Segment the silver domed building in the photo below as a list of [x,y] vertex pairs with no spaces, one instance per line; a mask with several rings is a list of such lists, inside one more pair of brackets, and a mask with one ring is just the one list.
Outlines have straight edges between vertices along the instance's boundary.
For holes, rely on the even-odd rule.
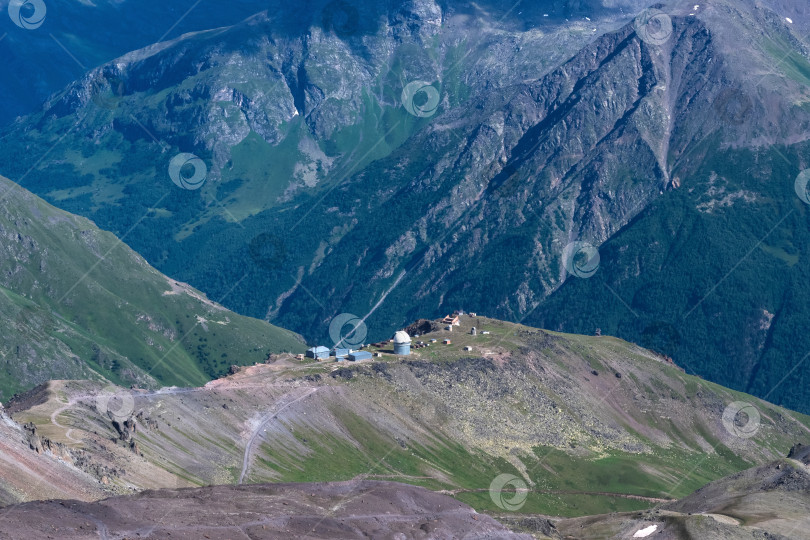
[[395,333],[393,340],[394,344],[394,353],[397,355],[410,355],[411,339],[407,332],[403,331],[399,331]]

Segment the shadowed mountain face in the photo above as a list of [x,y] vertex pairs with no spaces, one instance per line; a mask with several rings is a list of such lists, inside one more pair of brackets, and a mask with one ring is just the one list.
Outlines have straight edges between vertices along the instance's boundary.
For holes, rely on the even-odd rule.
[[[129,52],[157,42],[175,38],[185,33],[232,25],[266,9],[274,21],[274,33],[296,37],[305,34],[311,26],[341,29],[359,27],[364,32],[374,32],[379,19],[408,6],[400,2],[305,0],[298,2],[234,0],[201,4],[192,0],[178,0],[169,4],[155,1],[114,0],[47,2],[35,11],[32,4],[22,10],[23,18],[42,22],[35,32],[16,25],[11,16],[6,16],[10,0],[0,0],[0,37],[0,53],[6,60],[3,67],[5,77],[0,82],[0,126],[15,118],[38,110],[51,93],[56,92],[88,70]],[[622,11],[631,12],[639,7],[640,0],[602,2],[598,0],[559,0],[515,7],[515,2],[500,0],[476,2],[477,8],[468,2],[451,2],[451,8],[467,15],[482,11],[515,27],[557,24],[571,18],[620,15]]]
[[370,339],[381,339],[417,316],[436,316],[460,307],[563,330],[617,334],[673,356],[690,371],[806,411],[810,400],[800,361],[810,348],[810,336],[798,330],[809,315],[803,297],[809,269],[807,209],[794,180],[807,165],[808,85],[805,8],[797,3],[717,0],[699,4],[676,2],[635,18],[641,4],[571,2],[530,7],[416,0],[402,4],[314,4],[299,26],[279,26],[288,11],[260,13],[233,27],[205,31],[139,50],[91,72],[49,100],[42,111],[8,127],[0,156],[7,174],[39,194],[120,234],[161,271],[189,282],[236,310],[297,330],[313,341],[330,339],[330,322],[346,311],[365,319]]

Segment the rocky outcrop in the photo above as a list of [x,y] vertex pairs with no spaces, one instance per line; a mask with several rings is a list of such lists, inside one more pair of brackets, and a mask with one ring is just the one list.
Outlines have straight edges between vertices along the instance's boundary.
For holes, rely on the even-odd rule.
[[498,516],[498,520],[506,525],[512,530],[529,533],[535,536],[535,538],[559,540],[563,538],[557,529],[555,523],[550,519],[542,517],[530,516],[514,516],[504,515]]
[[[108,484],[113,480],[127,474],[124,469],[99,463],[94,456],[94,452],[79,448],[71,448],[61,443],[55,442],[46,437],[40,436],[36,425],[30,421],[22,426],[24,430],[29,448],[39,454],[45,453],[88,473],[104,485]],[[139,454],[136,442],[128,437],[125,444],[137,454]],[[128,422],[134,432],[134,422],[127,421],[121,424],[123,430],[129,430]],[[113,425],[120,425],[115,421]]]
[[125,420],[113,419],[112,424],[117,431],[119,440],[125,442],[129,442],[133,437],[137,430],[137,425],[134,417],[131,417]]
[[799,461],[805,465],[810,466],[810,445],[799,443],[792,447],[787,457],[795,460]]
[[24,428],[27,435],[27,439],[28,443],[30,449],[36,451],[38,454],[43,452],[43,446],[42,441],[37,433],[37,427],[31,422],[24,424],[23,428]]
[[438,322],[426,319],[420,319],[409,325],[404,330],[411,336],[422,335],[440,330],[441,326]]
[[135,421],[139,422],[149,429],[155,430],[159,429],[159,424],[157,420],[148,415],[143,411],[139,411],[136,415],[134,419]]

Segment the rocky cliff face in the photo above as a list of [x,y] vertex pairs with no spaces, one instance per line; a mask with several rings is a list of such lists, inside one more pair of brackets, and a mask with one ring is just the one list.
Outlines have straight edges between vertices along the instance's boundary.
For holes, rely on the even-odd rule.
[[[71,180],[57,183],[36,169],[21,179],[25,185],[59,199],[67,208],[90,215],[104,225],[123,234],[125,223],[149,223],[148,230],[129,238],[154,264],[166,263],[168,272],[185,265],[178,256],[179,242],[188,239],[199,253],[213,248],[210,226],[224,233],[222,217],[238,227],[240,239],[215,248],[241,259],[251,258],[246,248],[286,230],[303,236],[301,244],[290,234],[284,241],[297,246],[295,257],[279,264],[296,276],[303,268],[315,269],[344,237],[353,250],[356,233],[392,195],[405,191],[427,196],[406,223],[390,224],[395,235],[368,255],[390,254],[379,271],[383,280],[390,278],[400,257],[412,255],[414,239],[440,244],[439,239],[409,230],[423,214],[426,228],[444,208],[470,204],[498,171],[526,130],[567,99],[574,79],[558,72],[545,88],[534,82],[595,38],[628,22],[639,1],[605,7],[598,3],[526,8],[518,13],[499,5],[448,4],[419,0],[400,5],[320,3],[307,13],[291,8],[259,14],[234,27],[201,32],[136,51],[91,72],[46,103],[42,114],[15,123],[5,137],[9,152],[19,142],[33,152],[52,135],[65,137],[57,170]],[[408,169],[414,176],[383,187],[359,186],[363,215],[323,197],[374,161],[398,149],[398,157],[385,163],[398,170],[425,151],[436,158],[436,168]],[[266,265],[248,261],[249,277],[227,297],[244,311],[260,316],[288,311],[281,306],[296,288],[290,288],[289,275],[266,284]],[[168,192],[160,202],[161,210],[142,217],[144,195],[169,189],[162,161],[181,149],[203,156],[208,179],[194,199]],[[221,268],[222,259],[201,258],[192,273],[231,279]],[[295,208],[293,224],[270,223],[278,208]],[[513,203],[504,203],[496,213],[520,214],[526,193]],[[575,158],[565,156],[550,175],[564,174]],[[405,142],[435,120],[435,126],[416,142]],[[616,107],[625,109],[636,90],[629,89]],[[613,37],[590,54],[608,55]],[[589,122],[582,103],[575,123]],[[307,201],[313,197],[325,200],[321,209]],[[17,171],[17,163],[7,160],[9,173]],[[386,283],[374,279],[374,294]],[[421,99],[435,99],[427,111]],[[259,296],[244,293],[260,288]]]
[[[113,130],[138,139],[142,123],[162,145],[185,146],[211,155],[213,179],[232,158],[232,149],[254,133],[273,148],[286,139],[307,158],[307,139],[323,149],[327,142],[349,146],[337,135],[388,109],[401,107],[402,86],[417,79],[444,89],[441,104],[445,110],[462,102],[465,94],[501,87],[544,74],[593,38],[593,33],[610,29],[629,17],[615,8],[588,22],[582,15],[575,23],[563,24],[554,19],[543,27],[521,32],[513,22],[460,1],[443,7],[433,0],[418,0],[394,4],[376,3],[314,2],[308,14],[269,10],[230,28],[199,32],[133,52],[92,71],[44,104],[45,127],[64,115],[90,114],[81,130],[95,138]],[[317,180],[329,178],[331,158],[317,165]],[[390,125],[376,125],[366,136],[387,137]],[[353,160],[338,160],[336,164],[362,165],[357,155],[347,152]],[[298,15],[299,34],[284,28]],[[359,145],[363,141],[355,134],[343,135]],[[298,117],[303,123],[301,132],[292,128]],[[296,163],[301,168],[310,165],[305,159]],[[402,126],[412,132],[418,126]]]
[[[414,136],[402,150],[361,172],[339,191],[343,204],[359,200],[358,211],[372,217],[360,221],[336,242],[328,243],[333,252],[302,278],[316,299],[300,290],[281,304],[281,319],[300,324],[296,314],[308,309],[327,315],[309,326],[312,333],[340,306],[371,306],[395,285],[370,322],[395,319],[388,313],[418,306],[436,313],[463,305],[518,318],[530,313],[573,272],[565,268],[565,247],[575,241],[598,246],[617,234],[665,191],[682,188],[701,191],[706,188],[688,180],[698,171],[709,147],[786,143],[806,130],[808,118],[783,96],[806,96],[804,87],[784,78],[756,87],[739,72],[737,40],[725,41],[730,27],[751,32],[751,13],[740,14],[721,2],[707,5],[703,17],[672,15],[672,32],[663,43],[651,43],[630,26],[602,37],[542,79],[498,89],[436,119],[433,124]],[[316,307],[325,297],[331,303],[326,307]],[[760,66],[767,58],[748,59]],[[365,283],[362,291],[348,284]],[[745,136],[757,132],[756,141]]]
[[93,456],[94,452],[68,447],[45,438],[34,423],[21,424],[13,420],[11,413],[0,404],[0,450],[3,456],[2,477],[0,484],[0,507],[34,499],[55,498],[97,499],[112,494],[99,480],[106,475],[114,476],[115,470],[100,464]]

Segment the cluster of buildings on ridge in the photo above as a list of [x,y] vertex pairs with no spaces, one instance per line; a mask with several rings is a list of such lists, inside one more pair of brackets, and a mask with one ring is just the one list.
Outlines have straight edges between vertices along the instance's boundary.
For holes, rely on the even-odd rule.
[[[347,360],[354,362],[371,360],[375,356],[381,356],[380,352],[373,353],[363,350],[366,345],[361,345],[359,351],[348,348],[336,347],[332,349],[322,346],[316,346],[307,350],[305,355],[298,355],[302,358],[306,357],[321,361],[333,359],[338,362]],[[393,342],[394,354],[400,356],[410,355],[412,342],[411,337],[406,331],[402,330],[396,332],[392,339],[386,342],[374,343],[374,347],[381,348]],[[448,331],[452,331],[453,326],[460,326],[459,317],[463,312],[455,312],[441,320],[446,325],[444,329]],[[430,345],[420,341],[413,348],[421,348]],[[476,328],[472,327],[470,334],[477,335]],[[442,342],[447,345],[451,344],[451,339],[446,339]],[[470,317],[476,317],[476,313],[470,313]],[[472,350],[472,347],[465,347],[465,350]],[[490,332],[482,332],[483,335]],[[430,342],[436,342],[435,338]]]
[[[323,346],[318,346],[310,348],[306,352],[306,357],[318,360],[329,360],[332,356],[337,361],[362,361],[371,360],[373,356],[371,352],[363,350],[364,346],[360,346],[360,350],[355,350],[348,348],[335,347],[331,350]],[[411,337],[404,331],[397,331],[392,340],[394,347],[394,354],[399,355],[410,355],[411,343]],[[382,344],[374,344],[377,346],[382,346]],[[381,353],[374,353],[379,356]]]

